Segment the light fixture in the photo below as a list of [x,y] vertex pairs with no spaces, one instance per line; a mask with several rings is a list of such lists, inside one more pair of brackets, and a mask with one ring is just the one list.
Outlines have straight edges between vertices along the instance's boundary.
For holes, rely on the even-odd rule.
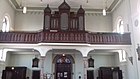
[[103,9],[103,16],[106,16],[106,9]]
[[65,56],[65,54],[62,54],[62,56]]
[[107,7],[107,0],[104,0],[104,4],[102,12],[104,17],[105,15],[106,17],[107,11],[106,13]]
[[21,5],[23,9],[23,13],[26,14],[27,12],[26,0],[22,0],[24,1],[21,0],[21,4]]
[[14,70],[14,67],[10,68],[13,70]]
[[24,6],[23,9],[23,10],[24,15],[27,11],[27,7]]

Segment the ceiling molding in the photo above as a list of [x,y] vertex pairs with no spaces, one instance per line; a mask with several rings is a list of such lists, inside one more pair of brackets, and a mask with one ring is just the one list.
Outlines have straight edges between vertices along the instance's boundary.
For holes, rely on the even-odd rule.
[[[117,6],[120,0],[114,0],[110,7],[107,9],[107,12],[113,12],[111,11],[115,9],[114,8],[116,7],[116,4]],[[27,7],[28,9],[28,11],[41,11],[45,9],[47,7]],[[21,7],[20,6],[16,1],[17,0],[9,0],[16,9],[17,11],[21,11]],[[101,13],[102,11],[102,9],[83,9],[88,13]],[[80,8],[71,8],[72,11],[76,11]],[[57,8],[51,7],[51,9],[56,11],[57,10],[59,9]]]
[[16,9],[20,9],[20,7],[16,1],[17,0],[9,0],[13,5]]
[[115,8],[117,4],[119,1],[120,0],[114,0],[114,1],[108,9],[109,12],[113,10],[113,8]]

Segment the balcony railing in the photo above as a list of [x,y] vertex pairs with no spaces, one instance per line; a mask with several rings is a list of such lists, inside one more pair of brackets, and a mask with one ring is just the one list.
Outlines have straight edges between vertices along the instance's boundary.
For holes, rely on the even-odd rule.
[[0,32],[0,43],[27,43],[25,44],[32,43],[30,44],[37,43],[80,43],[97,44],[114,44],[129,45],[131,44],[130,33],[121,34],[115,33],[97,33],[81,32],[83,31],[79,32],[52,32],[46,31],[43,31],[39,32]]

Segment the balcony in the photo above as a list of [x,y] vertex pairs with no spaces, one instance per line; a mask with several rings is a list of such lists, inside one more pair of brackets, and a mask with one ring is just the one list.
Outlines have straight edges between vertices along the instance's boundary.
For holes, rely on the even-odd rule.
[[77,32],[76,31],[70,32],[71,31],[67,32],[66,31],[58,32],[42,31],[40,32],[0,32],[0,43],[22,43],[29,44],[46,43],[78,43],[95,44],[104,44],[121,45],[131,45],[130,33],[121,34],[115,33],[92,33],[83,31]]

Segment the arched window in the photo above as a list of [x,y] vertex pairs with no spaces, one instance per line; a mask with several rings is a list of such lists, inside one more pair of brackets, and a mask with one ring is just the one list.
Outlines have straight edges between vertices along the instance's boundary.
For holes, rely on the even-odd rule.
[[62,57],[57,60],[57,64],[61,64],[64,63],[67,64],[65,63],[70,64],[71,63],[70,59],[64,56]]
[[124,27],[123,20],[121,19],[119,19],[117,25],[117,31],[118,33],[123,34],[124,32]]
[[8,16],[4,16],[2,24],[2,32],[9,32],[9,27],[10,29],[9,24],[9,20]]
[[118,51],[119,55],[120,62],[125,62],[126,60],[126,52],[124,50],[120,50]]

